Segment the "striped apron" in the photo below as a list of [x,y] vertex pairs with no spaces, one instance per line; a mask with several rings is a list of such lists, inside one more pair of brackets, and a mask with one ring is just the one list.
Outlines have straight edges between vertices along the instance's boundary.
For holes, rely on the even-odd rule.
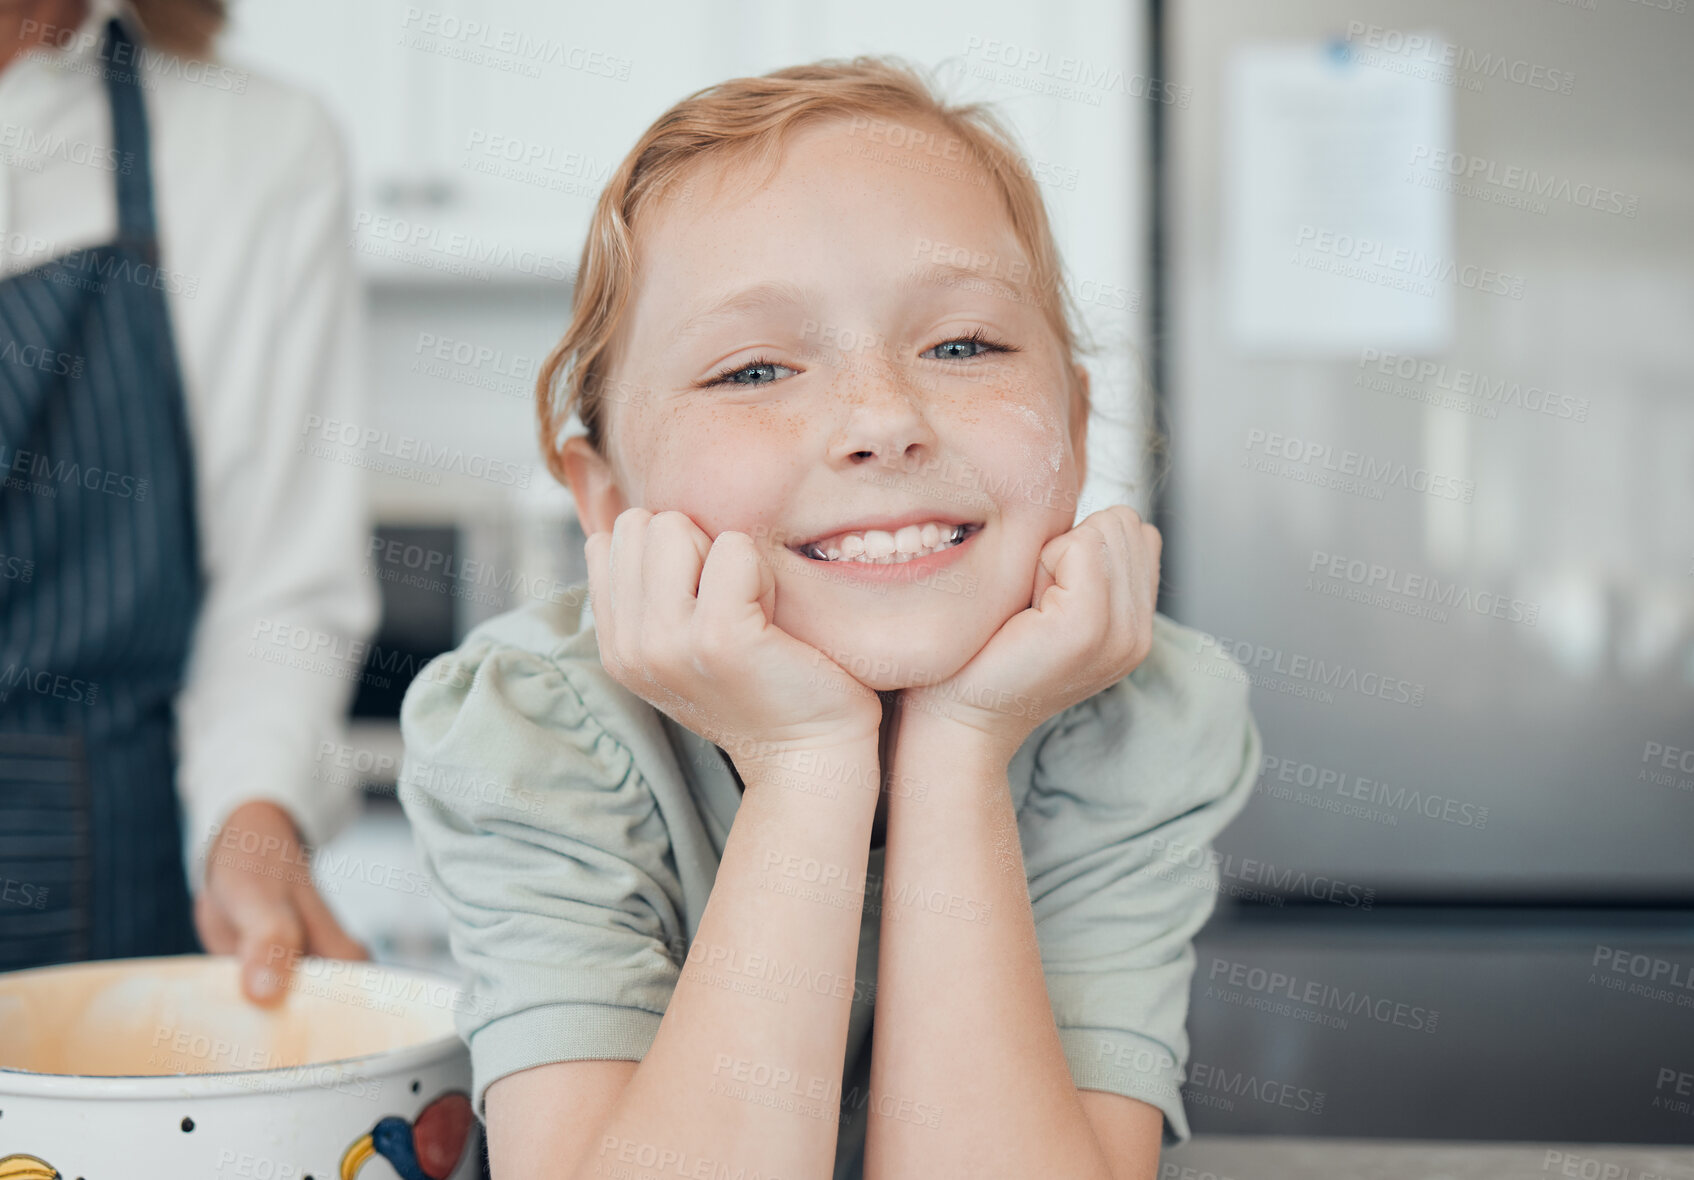
[[182,678],[201,594],[190,437],[159,265],[145,107],[136,76],[134,42],[115,18],[100,50],[116,146],[117,240],[66,255],[0,283],[0,655],[0,971],[68,961],[196,951],[176,792],[172,706]]

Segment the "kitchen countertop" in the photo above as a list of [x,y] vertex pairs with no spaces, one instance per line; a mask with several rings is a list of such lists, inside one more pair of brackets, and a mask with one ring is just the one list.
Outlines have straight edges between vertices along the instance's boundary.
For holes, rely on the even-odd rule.
[[1165,1150],[1161,1159],[1158,1180],[1551,1180],[1563,1176],[1578,1180],[1694,1180],[1694,1148],[1648,1145],[1557,1144],[1341,1139],[1299,1137],[1198,1135],[1187,1144]]

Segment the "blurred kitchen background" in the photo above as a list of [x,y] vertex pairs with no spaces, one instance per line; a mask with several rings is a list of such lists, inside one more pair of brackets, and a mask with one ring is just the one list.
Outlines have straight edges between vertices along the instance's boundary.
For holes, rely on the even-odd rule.
[[[392,782],[400,751],[395,715],[410,674],[481,619],[586,578],[570,497],[540,465],[532,423],[535,372],[564,327],[584,228],[597,193],[640,130],[681,95],[723,79],[826,56],[888,51],[935,68],[952,98],[992,100],[1024,139],[1099,353],[1086,513],[1122,500],[1165,530],[1164,613],[1214,634],[1247,667],[1268,756],[1257,794],[1221,843],[1219,913],[1197,943],[1188,1110],[1198,1133],[1688,1144],[1694,1141],[1694,20],[1686,0],[1163,0],[789,5],[753,0],[701,5],[239,0],[224,48],[231,60],[314,89],[341,123],[357,176],[354,245],[368,290],[374,428],[460,448],[509,480],[403,464],[372,476],[378,525],[369,560],[386,608],[345,747],[325,755],[321,772],[364,784],[365,816],[329,849],[341,861],[416,866]],[[338,870],[323,878],[331,903],[380,958],[455,973],[436,903]],[[1146,457],[1149,421],[1163,438],[1168,473]]]

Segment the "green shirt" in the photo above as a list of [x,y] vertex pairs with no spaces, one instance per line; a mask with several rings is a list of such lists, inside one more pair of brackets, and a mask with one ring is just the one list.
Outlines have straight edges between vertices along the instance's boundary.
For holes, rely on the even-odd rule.
[[[741,795],[726,753],[617,684],[600,665],[586,585],[578,584],[554,602],[539,602],[489,620],[420,672],[400,711],[405,753],[399,788],[432,890],[449,911],[452,954],[469,975],[470,1001],[455,1016],[473,1062],[473,1106],[481,1116],[486,1086],[504,1075],[541,1064],[581,1059],[642,1059],[655,1036],[706,905]],[[1181,1099],[1193,938],[1213,909],[1219,878],[1207,854],[1213,838],[1245,804],[1257,777],[1261,743],[1247,706],[1247,679],[1226,654],[1200,633],[1156,615],[1152,652],[1128,677],[1042,723],[1007,767],[1049,999],[1075,1085],[1133,1096],[1161,1109],[1167,1146],[1190,1137]],[[835,1180],[860,1177],[866,1124],[883,848],[871,849],[842,1084]]]

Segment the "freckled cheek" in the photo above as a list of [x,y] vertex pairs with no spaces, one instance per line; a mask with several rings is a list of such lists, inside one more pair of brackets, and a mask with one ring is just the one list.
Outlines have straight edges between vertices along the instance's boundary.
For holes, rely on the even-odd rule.
[[796,465],[795,446],[782,434],[696,419],[665,431],[650,440],[645,462],[649,510],[675,509],[685,512],[712,537],[727,529],[749,533],[760,545],[774,543],[775,532],[791,514]]
[[1051,516],[1065,521],[1060,531],[1067,530],[1080,500],[1080,473],[1062,433],[1019,419],[1003,422],[1003,429],[982,443],[976,453],[980,456],[979,486],[1000,501],[1003,512],[1025,518]]
[[1006,448],[1019,462],[1009,462],[998,474],[998,508],[1007,531],[1018,539],[1018,545],[1032,545],[1037,550],[1061,533],[1070,532],[1076,522],[1077,504],[1081,498],[1074,467],[1063,463],[1057,473],[1045,461],[1045,452],[1030,441],[1027,458],[1020,454],[1020,445],[1008,440]]

